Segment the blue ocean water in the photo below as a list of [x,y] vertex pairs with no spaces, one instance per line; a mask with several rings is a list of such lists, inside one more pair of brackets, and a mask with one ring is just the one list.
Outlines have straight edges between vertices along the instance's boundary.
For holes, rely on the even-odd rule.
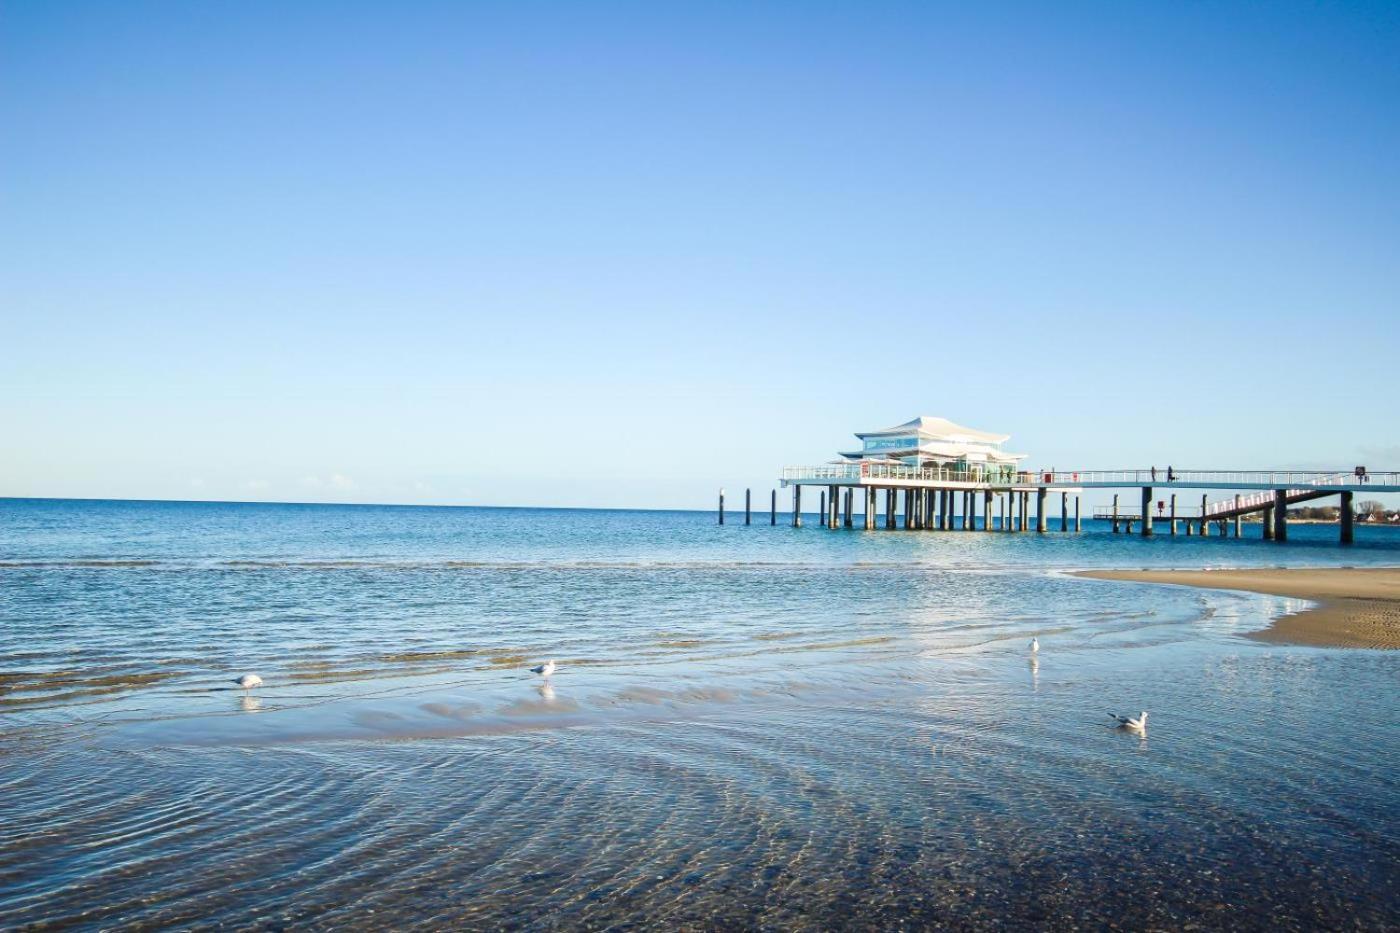
[[[1089,521],[1083,534],[831,530],[731,516],[677,512],[0,500],[0,924],[416,926],[883,926],[897,923],[1384,928],[1395,917],[1400,757],[1396,653],[1275,646],[1244,637],[1297,602],[1249,594],[1088,580],[1063,573],[1072,568],[1400,564],[1400,531],[1360,526],[1354,547],[1338,547],[1335,526],[1294,525],[1286,545],[1247,538],[1128,537]],[[1109,729],[1105,712],[1149,709],[1153,724],[1146,738]],[[545,685],[526,668],[552,656],[561,670]],[[255,670],[265,686],[244,693],[231,678]]]

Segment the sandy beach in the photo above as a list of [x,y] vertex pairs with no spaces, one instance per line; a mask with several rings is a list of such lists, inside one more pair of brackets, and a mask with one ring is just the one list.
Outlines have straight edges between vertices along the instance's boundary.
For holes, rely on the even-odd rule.
[[1276,619],[1272,626],[1250,636],[1263,641],[1320,646],[1383,649],[1400,649],[1400,568],[1275,568],[1230,570],[1113,570],[1080,572],[1081,577],[1181,585],[1244,591],[1304,599],[1317,603],[1315,607]]

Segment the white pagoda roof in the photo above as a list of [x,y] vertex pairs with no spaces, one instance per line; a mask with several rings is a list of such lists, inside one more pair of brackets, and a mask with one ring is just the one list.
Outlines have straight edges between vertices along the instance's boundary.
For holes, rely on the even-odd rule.
[[858,438],[916,434],[922,439],[968,443],[1000,444],[1009,439],[1010,435],[985,432],[963,426],[941,417],[921,416],[908,422],[881,430],[855,433]]

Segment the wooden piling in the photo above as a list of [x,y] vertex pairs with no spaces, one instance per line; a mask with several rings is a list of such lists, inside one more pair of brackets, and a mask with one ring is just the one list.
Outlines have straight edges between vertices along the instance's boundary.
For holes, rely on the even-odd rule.
[[1174,536],[1178,533],[1178,526],[1176,504],[1176,494],[1172,493],[1170,497],[1170,534]]
[[1060,532],[1064,533],[1068,531],[1068,493],[1061,491],[1061,523]]
[[989,489],[983,491],[983,524],[982,531],[989,532],[993,530],[993,492]]
[[1119,533],[1118,503],[1119,495],[1114,493],[1112,507],[1112,529],[1113,533]]
[[793,486],[793,498],[792,527],[797,528],[802,528],[801,501],[801,495],[802,487],[799,483]]
[[718,502],[718,524],[722,526],[725,524],[725,495],[724,490],[722,487],[719,491]]
[[1075,495],[1075,505],[1074,520],[1076,533],[1082,532],[1080,495]]
[[773,488],[771,496],[770,526],[776,526],[777,500],[777,490]]
[[1273,506],[1268,506],[1261,510],[1262,540],[1273,540],[1274,531],[1273,522]]
[[751,525],[751,488],[746,488],[745,501],[745,526]]

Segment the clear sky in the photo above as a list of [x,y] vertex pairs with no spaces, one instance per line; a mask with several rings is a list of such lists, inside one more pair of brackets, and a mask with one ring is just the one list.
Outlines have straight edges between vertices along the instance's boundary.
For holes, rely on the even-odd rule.
[[781,465],[826,461],[853,433],[929,413],[1009,434],[1033,464],[1063,468],[1400,466],[1400,3],[805,3],[3,2],[0,15],[0,495],[681,507],[710,505],[716,487],[769,489]]

